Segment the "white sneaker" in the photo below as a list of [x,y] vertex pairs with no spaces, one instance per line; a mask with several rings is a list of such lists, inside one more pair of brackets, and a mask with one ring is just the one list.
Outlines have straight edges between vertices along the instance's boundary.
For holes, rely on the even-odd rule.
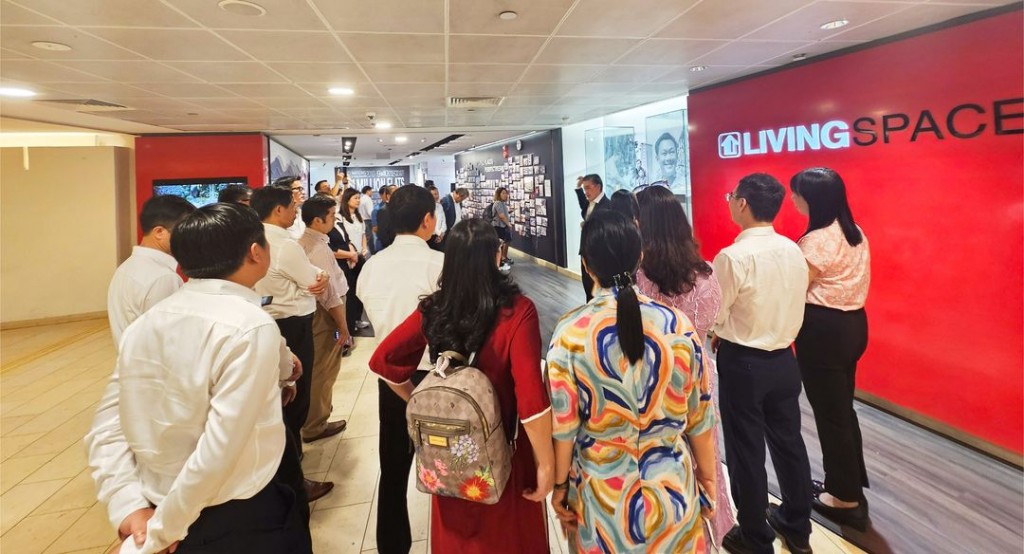
[[356,329],[364,329],[368,327],[370,325],[368,321],[363,320],[359,320],[354,323],[356,324],[355,325]]

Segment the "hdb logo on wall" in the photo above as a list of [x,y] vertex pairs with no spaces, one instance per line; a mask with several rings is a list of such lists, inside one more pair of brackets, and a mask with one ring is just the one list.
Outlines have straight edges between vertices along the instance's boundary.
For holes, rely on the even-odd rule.
[[[878,121],[873,117],[861,117],[854,120],[852,126],[845,121],[840,120],[747,132],[732,131],[718,134],[718,156],[724,159],[773,153],[846,149],[855,146],[870,146],[878,142],[880,133],[883,144],[889,144],[894,135],[911,129],[911,116],[904,113],[884,114]],[[995,135],[1011,135],[1024,133],[1021,123],[1024,119],[1020,106],[1024,104],[1024,97],[993,101],[990,111],[978,104],[959,104],[944,115],[940,113],[938,121],[931,110],[924,110],[916,115],[909,142],[916,142],[922,134],[933,134],[937,140],[944,140],[949,136],[960,139],[968,139],[978,137],[991,127]]]

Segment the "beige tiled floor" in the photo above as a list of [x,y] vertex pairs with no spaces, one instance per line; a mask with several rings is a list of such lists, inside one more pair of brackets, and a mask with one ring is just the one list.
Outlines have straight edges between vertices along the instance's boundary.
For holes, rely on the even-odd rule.
[[[103,506],[97,503],[81,440],[87,430],[113,362],[114,348],[104,320],[4,331],[0,338],[0,480],[0,552],[16,554],[103,553],[115,540]],[[342,435],[306,446],[303,465],[308,476],[315,479],[329,479],[337,483],[333,492],[313,505],[311,525],[316,552],[334,554],[376,552],[375,527],[376,516],[377,452],[377,384],[365,366],[375,344],[375,339],[360,339],[353,355],[343,360],[341,373],[334,390],[334,418],[348,418],[349,427]],[[429,498],[410,487],[409,499],[414,542],[412,554],[429,553]],[[821,554],[862,552],[816,524],[811,544]],[[552,520],[548,528],[552,552],[565,554],[566,547]],[[783,551],[777,540],[776,551]]]

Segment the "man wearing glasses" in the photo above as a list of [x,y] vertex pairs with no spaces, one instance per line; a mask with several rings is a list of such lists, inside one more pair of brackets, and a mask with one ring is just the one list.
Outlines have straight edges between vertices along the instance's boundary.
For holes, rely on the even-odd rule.
[[273,182],[273,186],[289,187],[292,193],[294,201],[298,206],[297,212],[294,224],[286,230],[293,239],[297,240],[303,236],[306,227],[301,216],[301,206],[306,198],[306,187],[300,176],[293,176],[289,175],[278,178]]

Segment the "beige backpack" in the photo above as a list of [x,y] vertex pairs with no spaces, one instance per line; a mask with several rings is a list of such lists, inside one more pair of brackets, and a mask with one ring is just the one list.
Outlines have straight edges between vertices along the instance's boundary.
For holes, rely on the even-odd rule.
[[488,377],[461,354],[450,351],[441,353],[434,368],[414,390],[407,405],[407,426],[416,451],[417,487],[421,492],[493,505],[498,502],[510,476],[512,449],[504,431],[499,400]]

